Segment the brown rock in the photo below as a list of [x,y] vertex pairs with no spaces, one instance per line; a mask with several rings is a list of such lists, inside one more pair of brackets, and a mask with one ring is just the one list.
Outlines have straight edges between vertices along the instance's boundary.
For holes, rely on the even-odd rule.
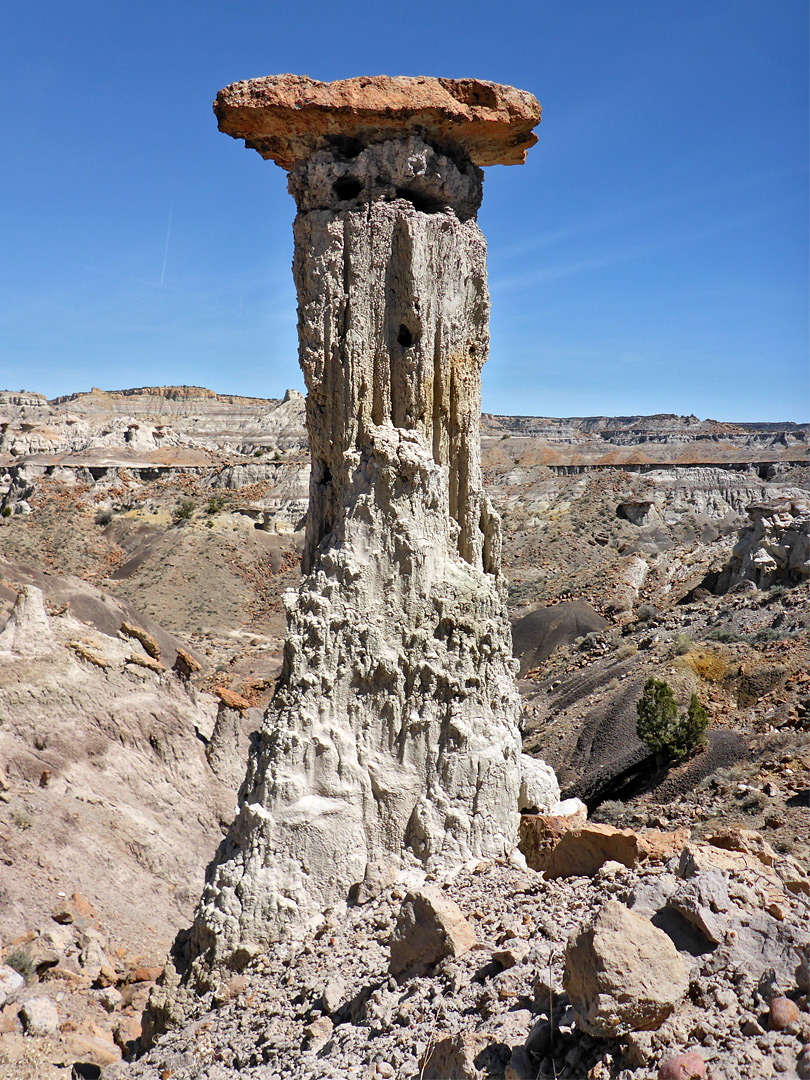
[[120,633],[139,641],[148,655],[155,660],[160,659],[161,651],[157,641],[148,632],[137,626],[126,621],[121,623]]
[[361,77],[326,83],[303,76],[284,74],[234,83],[219,92],[214,105],[220,131],[238,139],[287,170],[337,139],[363,141],[371,135],[374,141],[418,135],[436,145],[462,147],[476,165],[522,164],[537,138],[531,131],[540,122],[541,106],[529,92],[481,80],[383,76]]
[[477,943],[473,929],[458,906],[438,889],[431,886],[424,886],[407,894],[400,909],[390,943],[391,954],[390,969],[393,974],[399,974],[414,965],[428,966],[448,956],[458,956],[466,952]]
[[679,855],[690,838],[690,830],[685,828],[668,832],[660,830],[651,829],[639,834],[639,843],[642,858],[647,862],[656,863],[664,863]]
[[795,1002],[785,996],[776,996],[771,999],[769,1009],[769,1028],[773,1031],[782,1031],[787,1029],[793,1024],[799,1023],[800,1011]]
[[128,1053],[132,1050],[132,1046],[142,1035],[141,1015],[137,1014],[132,1016],[121,1016],[113,1029],[113,1037],[116,1044],[124,1053]]
[[331,1037],[333,1029],[333,1024],[330,1018],[325,1016],[321,1016],[315,1020],[305,1028],[302,1049],[314,1053],[316,1053],[324,1047]]
[[731,827],[706,835],[706,842],[715,847],[726,850],[740,852],[754,856],[764,865],[772,866],[776,858],[776,852],[764,839],[760,833],[749,829]]
[[66,1057],[70,1062],[79,1061],[91,1063],[102,1067],[115,1064],[121,1060],[121,1051],[111,1040],[79,1032],[63,1034],[60,1044]]
[[802,1080],[810,1080],[810,1044],[806,1044],[802,1049],[799,1055],[796,1066],[797,1076]]
[[70,902],[75,915],[88,921],[93,921],[96,917],[96,913],[94,908],[83,894],[76,892],[72,896]]
[[138,965],[131,969],[127,980],[132,983],[147,982],[154,982],[159,978],[163,971],[162,966],[154,966]]
[[707,1074],[705,1061],[699,1053],[693,1051],[674,1055],[664,1060],[658,1069],[658,1080],[704,1080]]
[[225,687],[216,687],[214,693],[227,708],[237,710],[242,713],[246,712],[251,706],[249,701],[237,693]]
[[159,674],[166,670],[161,662],[148,657],[140,656],[134,654],[126,657],[126,663],[145,668]]
[[192,674],[202,671],[202,666],[194,657],[191,653],[181,647],[178,647],[175,663],[172,669],[176,672],[183,678],[187,678]]
[[420,1075],[426,1080],[475,1080],[491,1074],[488,1066],[494,1054],[493,1039],[489,1036],[476,1033],[462,1032],[440,1038],[427,1049],[420,1064]]
[[565,833],[584,826],[586,822],[587,810],[567,816],[532,814],[522,814],[520,820],[518,847],[524,856],[529,867],[539,872],[546,870],[551,852]]
[[109,663],[107,659],[99,653],[95,651],[85,643],[77,641],[70,641],[67,644],[77,655],[95,666],[105,670],[109,667]]
[[570,938],[566,948],[563,984],[576,1011],[579,1027],[597,1037],[618,1037],[631,1031],[657,1029],[684,997],[689,983],[687,966],[666,934],[616,900],[609,900],[591,922],[585,924]]
[[592,876],[605,862],[614,861],[631,868],[640,860],[642,848],[639,836],[631,830],[619,829],[609,825],[592,823],[566,832],[554,848],[548,859],[545,874],[548,879],[577,876]]
[[529,944],[525,940],[519,939],[513,939],[510,943],[501,949],[493,952],[492,957],[493,961],[501,965],[502,968],[507,969],[514,967],[522,963],[528,955],[530,950]]

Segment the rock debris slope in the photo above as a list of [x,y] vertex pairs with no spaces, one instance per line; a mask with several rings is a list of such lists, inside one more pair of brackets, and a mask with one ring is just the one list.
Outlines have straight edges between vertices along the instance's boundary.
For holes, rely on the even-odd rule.
[[[532,96],[486,84],[442,82],[452,95],[482,90],[469,125],[441,104],[431,113],[396,80],[369,81],[369,109],[363,108],[363,83],[351,82],[352,109],[344,109],[347,89],[283,77],[230,87],[216,100],[220,126],[290,169],[289,187],[296,200],[294,275],[298,291],[300,358],[308,389],[307,417],[312,463],[302,586],[287,598],[289,624],[282,677],[249,764],[238,816],[210,869],[192,936],[192,948],[206,966],[303,931],[369,874],[393,874],[405,864],[429,868],[506,855],[516,844],[520,791],[540,808],[556,803],[559,792],[552,770],[521,755],[518,695],[500,565],[499,520],[482,491],[479,441],[480,371],[488,350],[488,311],[484,239],[475,222],[483,182],[468,135],[488,131],[488,160],[521,160],[532,138],[498,103],[517,100],[535,125],[540,111]],[[266,133],[277,120],[287,133],[283,152]],[[312,110],[326,121],[312,134]]]

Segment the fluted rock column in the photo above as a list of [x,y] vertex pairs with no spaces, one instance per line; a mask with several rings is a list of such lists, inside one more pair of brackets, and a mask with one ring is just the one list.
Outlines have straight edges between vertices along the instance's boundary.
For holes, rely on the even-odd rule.
[[532,142],[540,108],[530,94],[471,80],[370,79],[327,84],[285,76],[234,85],[221,92],[215,105],[221,128],[286,167],[296,204],[294,273],[298,294],[300,361],[305,376],[312,471],[302,585],[286,598],[289,621],[283,671],[241,790],[239,814],[210,868],[194,927],[194,951],[210,962],[234,954],[240,945],[261,944],[296,934],[345,896],[373,864],[451,866],[475,857],[503,857],[516,845],[520,784],[530,769],[534,802],[554,803],[559,794],[552,771],[521,756],[519,703],[500,563],[499,521],[482,490],[480,460],[480,370],[489,350],[486,244],[475,220],[482,194],[482,164],[519,162]]

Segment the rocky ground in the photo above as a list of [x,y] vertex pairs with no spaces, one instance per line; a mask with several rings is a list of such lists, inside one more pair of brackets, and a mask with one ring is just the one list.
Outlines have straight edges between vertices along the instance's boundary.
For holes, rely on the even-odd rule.
[[[504,518],[504,556],[524,703],[524,748],[555,765],[565,794],[585,800],[593,820],[623,829],[673,832],[680,847],[666,862],[648,859],[550,881],[536,869],[488,864],[435,884],[464,911],[479,944],[416,975],[389,972],[389,937],[410,883],[398,882],[343,914],[332,913],[312,939],[261,958],[210,993],[195,1024],[158,1045],[140,1064],[115,1065],[121,1075],[226,1076],[462,1075],[653,1076],[666,1053],[697,1048],[712,1077],[795,1074],[807,1028],[806,988],[794,971],[760,981],[776,965],[766,948],[753,984],[750,957],[723,960],[726,938],[688,959],[688,990],[657,1037],[581,1032],[561,978],[566,937],[612,896],[643,910],[631,897],[685,887],[713,867],[691,873],[681,854],[690,842],[716,854],[711,838],[759,834],[745,864],[713,866],[725,881],[723,935],[750,932],[773,944],[807,932],[806,894],[800,874],[810,859],[810,588],[801,568],[810,471],[806,425],[723,425],[679,417],[561,420],[484,417],[483,438],[487,491]],[[36,395],[0,394],[0,628],[25,584],[43,590],[49,647],[25,659],[0,651],[0,926],[4,961],[28,980],[7,990],[0,969],[0,1076],[90,1076],[137,1051],[141,1009],[177,931],[188,924],[206,866],[232,810],[250,736],[272,691],[284,635],[283,592],[296,585],[309,478],[301,397],[291,391],[283,401],[231,398],[188,387],[114,393],[96,392],[50,403]],[[669,680],[683,706],[694,691],[710,711],[708,748],[673,769],[652,758],[635,736],[635,704],[649,675]],[[801,1015],[782,1031],[770,1031],[769,1001],[782,993],[793,998]],[[510,967],[492,957],[512,938],[526,942],[526,952]],[[23,1006],[28,998],[52,1003],[42,1034]],[[145,632],[158,647],[158,660],[120,628],[125,621]],[[179,647],[200,671],[176,665]]]

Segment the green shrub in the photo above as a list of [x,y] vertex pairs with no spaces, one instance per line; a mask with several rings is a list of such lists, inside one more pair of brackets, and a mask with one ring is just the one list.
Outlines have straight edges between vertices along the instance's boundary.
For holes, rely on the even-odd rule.
[[194,500],[186,498],[179,501],[174,510],[174,517],[176,521],[180,521],[189,520],[192,516],[196,507]]
[[637,735],[653,752],[665,754],[669,758],[679,760],[703,744],[705,731],[708,724],[708,713],[700,703],[696,695],[692,694],[688,709],[679,718],[677,705],[673,691],[666,681],[650,678],[645,685],[642,696],[637,705]]
[[206,510],[207,514],[212,515],[217,513],[222,509],[225,504],[225,500],[223,496],[216,495],[210,497]]
[[35,970],[35,965],[33,957],[29,948],[25,946],[17,946],[6,958],[5,963],[27,979],[31,977]]
[[673,644],[673,651],[675,655],[684,655],[688,653],[692,645],[692,639],[689,634],[683,632],[676,635]]
[[7,518],[12,515],[12,510],[11,506],[4,506],[1,511],[2,517]]

